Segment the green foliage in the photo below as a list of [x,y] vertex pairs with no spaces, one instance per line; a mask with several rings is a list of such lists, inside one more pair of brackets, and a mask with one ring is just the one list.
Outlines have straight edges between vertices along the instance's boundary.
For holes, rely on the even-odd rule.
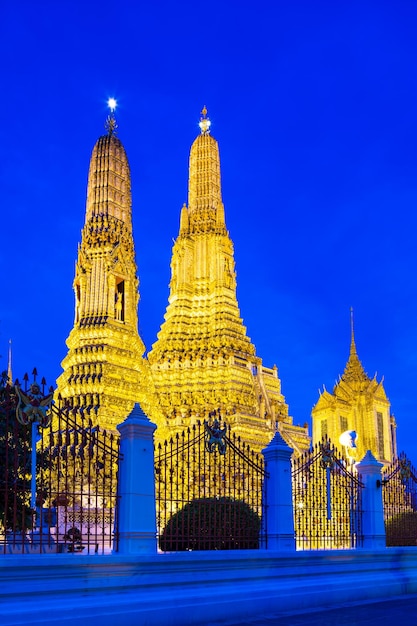
[[19,531],[31,527],[32,519],[32,511],[30,507],[30,441],[31,437],[30,427],[19,424],[15,415],[16,402],[12,387],[7,384],[7,372],[0,375],[0,528],[7,530]]
[[217,550],[259,548],[260,516],[245,502],[226,497],[219,498],[203,498],[193,500],[172,516],[160,537],[160,548],[164,551],[204,550]]
[[395,515],[385,522],[386,538],[386,546],[417,546],[417,512],[405,512]]

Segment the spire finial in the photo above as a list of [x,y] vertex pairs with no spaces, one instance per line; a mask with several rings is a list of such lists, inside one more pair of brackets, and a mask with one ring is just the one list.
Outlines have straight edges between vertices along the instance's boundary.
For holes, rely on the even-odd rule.
[[105,127],[107,131],[109,136],[114,135],[118,126],[115,117],[114,113],[116,109],[117,105],[116,99],[112,97],[108,99],[107,104],[110,110],[110,114],[107,118],[105,123]]
[[205,105],[204,104],[203,110],[202,108],[201,115],[202,116],[200,119],[199,126],[201,130],[201,134],[209,134],[210,132],[211,121],[210,120],[207,116],[207,109]]
[[356,354],[356,349],[354,333],[354,322],[353,307],[350,307],[350,315],[351,335],[351,340],[350,353],[352,354]]
[[11,386],[13,384],[12,371],[12,341],[13,340],[9,339],[9,343],[8,360],[8,369],[7,371],[8,381]]
[[369,383],[370,380],[363,367],[357,353],[354,334],[354,328],[353,307],[350,307],[350,314],[351,336],[350,352],[348,360],[346,364],[345,369],[340,381],[335,384],[338,386],[343,383]]

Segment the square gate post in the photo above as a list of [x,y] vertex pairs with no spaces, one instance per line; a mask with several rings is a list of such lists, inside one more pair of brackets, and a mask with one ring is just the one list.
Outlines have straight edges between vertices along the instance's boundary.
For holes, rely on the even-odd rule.
[[362,493],[362,522],[363,548],[372,549],[385,549],[386,543],[382,489],[383,478],[381,472],[383,464],[377,461],[370,450],[368,450],[362,460],[356,464],[356,468],[364,485]]
[[267,506],[266,513],[267,550],[295,551],[295,539],[293,509],[291,458],[293,451],[284,440],[279,432],[276,432],[273,439],[262,452],[265,460],[265,485]]
[[130,554],[145,554],[156,553],[157,549],[156,504],[155,496],[154,447],[153,435],[156,427],[144,413],[139,404],[135,404],[133,410],[123,423],[117,426],[120,433],[120,451],[122,458],[119,467],[119,493],[118,514],[119,536],[119,553]]

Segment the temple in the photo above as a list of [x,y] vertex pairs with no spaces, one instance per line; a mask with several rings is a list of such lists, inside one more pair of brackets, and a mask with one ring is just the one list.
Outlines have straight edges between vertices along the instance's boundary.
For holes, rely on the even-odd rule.
[[[90,161],[85,222],[79,247],[74,280],[75,304],[74,325],[67,340],[68,352],[62,363],[63,371],[57,382],[57,395],[68,405],[90,415],[100,426],[114,431],[130,412],[137,401],[157,425],[156,440],[168,438],[216,411],[234,432],[255,450],[260,451],[278,430],[298,456],[310,446],[308,427],[294,425],[282,392],[277,367],[265,367],[247,333],[241,317],[236,294],[236,276],[233,243],[226,226],[221,189],[219,147],[210,132],[210,121],[204,107],[200,121],[201,132],[192,145],[189,163],[188,204],[181,209],[179,233],[172,250],[170,292],[165,317],[148,357],[144,357],[145,347],[138,333],[138,282],[132,227],[131,187],[129,164],[124,148],[116,133],[117,126],[113,109],[106,123],[107,133],[98,139]],[[324,390],[312,411],[314,444],[327,435],[339,448],[343,446],[351,461],[360,460],[369,449],[379,461],[388,465],[396,455],[396,424],[382,383],[368,377],[357,355],[352,316],[350,353],[344,372],[331,393]],[[356,434],[355,442],[341,444],[340,436],[351,431]]]
[[258,451],[268,443],[277,429],[297,454],[309,447],[308,427],[293,426],[283,394],[277,368],[264,366],[248,336],[240,314],[236,293],[236,277],[233,244],[226,227],[221,188],[219,147],[210,133],[210,121],[204,107],[200,123],[201,132],[192,145],[189,162],[188,206],[184,205],[181,210],[179,234],[173,247],[169,301],[157,341],[153,345],[148,357],[164,420],[163,431],[172,434],[207,416],[210,412],[219,411],[232,430]]
[[63,371],[57,381],[57,393],[65,403],[90,415],[93,420],[104,428],[113,430],[131,411],[135,402],[140,402],[145,411],[156,405],[147,361],[143,357],[145,347],[138,333],[138,282],[132,227],[131,186],[129,165],[125,150],[116,133],[116,121],[113,108],[106,122],[107,133],[99,138],[93,149],[89,171],[85,223],[78,252],[73,286],[75,294],[75,314],[74,325],[67,340],[68,352],[62,363]]
[[[351,335],[350,354],[343,373],[335,385],[332,394],[324,389],[312,411],[313,443],[320,442],[325,435],[341,450],[345,448],[346,456],[353,462],[361,460],[369,449],[376,459],[386,465],[392,462],[397,455],[396,434],[396,425],[394,416],[390,413],[390,403],[386,395],[383,385],[383,381],[378,382],[375,375],[372,379],[367,375],[358,356],[355,341],[353,319],[353,313],[351,310]],[[354,431],[353,442],[351,437],[342,435]]]

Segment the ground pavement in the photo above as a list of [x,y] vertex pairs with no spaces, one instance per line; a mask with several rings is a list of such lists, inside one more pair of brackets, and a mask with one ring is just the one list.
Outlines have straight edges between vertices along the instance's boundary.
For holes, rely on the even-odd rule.
[[258,618],[254,618],[237,622],[230,621],[224,622],[211,622],[205,626],[329,626],[377,626],[392,625],[417,626],[417,594],[406,596],[396,597],[381,601],[364,604],[345,604],[329,608],[325,606],[322,610],[304,611],[299,613],[277,612],[265,615],[260,614]]

